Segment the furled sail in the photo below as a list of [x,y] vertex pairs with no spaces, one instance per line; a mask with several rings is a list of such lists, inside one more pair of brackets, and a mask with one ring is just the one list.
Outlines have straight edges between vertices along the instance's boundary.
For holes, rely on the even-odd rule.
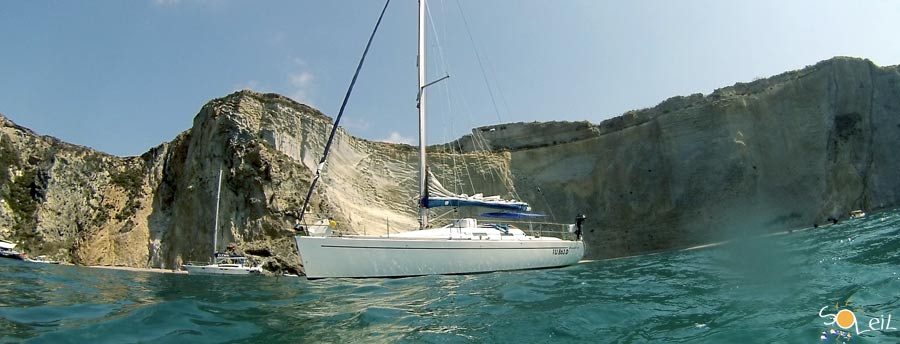
[[480,193],[474,195],[456,194],[446,189],[435,177],[429,169],[427,172],[427,193],[422,199],[422,205],[426,208],[430,208],[452,206],[459,206],[482,207],[495,209],[519,211],[530,211],[530,206],[525,202],[514,200],[505,200],[500,198],[500,196],[485,196]]

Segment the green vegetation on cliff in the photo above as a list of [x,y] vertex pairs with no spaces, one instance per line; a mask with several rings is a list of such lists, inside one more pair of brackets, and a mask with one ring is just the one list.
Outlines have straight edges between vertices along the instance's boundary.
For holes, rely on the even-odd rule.
[[140,204],[140,199],[144,175],[142,171],[138,168],[127,167],[123,170],[114,172],[111,176],[111,183],[124,189],[128,197],[124,208],[117,214],[115,218],[120,221],[124,221],[135,214]]

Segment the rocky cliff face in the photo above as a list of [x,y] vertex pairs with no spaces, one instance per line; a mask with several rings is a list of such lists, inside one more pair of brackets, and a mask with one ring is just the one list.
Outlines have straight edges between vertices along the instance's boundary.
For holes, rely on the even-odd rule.
[[[139,157],[119,158],[40,136],[1,117],[0,146],[3,154],[0,219],[0,237],[15,239],[33,254],[43,254],[80,264],[172,268],[186,261],[207,261],[212,254],[218,170],[223,169],[217,250],[231,249],[254,256],[272,270],[296,270],[299,264],[292,239],[292,230],[333,122],[320,112],[279,95],[242,91],[207,103],[194,120],[193,127],[166,144],[154,148]],[[316,216],[334,218],[342,231],[372,234],[416,228],[417,150],[410,146],[371,142],[351,137],[339,129],[324,175],[309,210]],[[449,173],[465,162],[467,171],[489,192],[508,194],[512,182],[489,177],[508,174],[508,153],[476,152],[452,155],[436,153],[432,158],[436,172]]]
[[[900,204],[900,160],[892,150],[900,144],[900,67],[878,67],[865,60],[835,58],[795,72],[717,90],[711,94],[672,98],[651,109],[633,111],[598,124],[584,122],[514,123],[473,129],[473,134],[447,145],[431,147],[430,166],[446,185],[502,196],[516,195],[561,221],[569,221],[579,213],[588,214],[586,240],[590,257],[610,257],[687,246],[748,234],[824,223],[828,217],[844,218],[851,209],[878,210]],[[218,250],[233,249],[263,261],[270,270],[295,270],[298,264],[290,233],[326,140],[331,120],[316,110],[278,95],[243,91],[208,102],[196,116],[192,129],[138,157],[115,157],[36,134],[0,116],[0,237],[15,239],[31,252],[83,264],[173,268],[187,260],[207,261],[212,249],[217,173],[223,169]],[[409,146],[365,141],[340,131],[310,210],[314,215],[334,217],[341,229],[371,234],[415,228],[416,150]]]
[[[541,199],[525,185],[539,185],[565,219],[581,211],[589,215],[587,241],[591,257],[608,257],[680,247],[771,230],[779,230],[823,224],[830,218],[846,218],[850,210],[861,209],[868,211],[897,206],[900,201],[900,156],[894,152],[900,141],[900,67],[878,67],[865,59],[835,58],[800,70],[753,82],[719,89],[707,96],[674,97],[653,108],[631,112],[595,125],[588,123],[518,123],[475,129],[480,145],[511,151],[511,168],[518,191],[527,199]],[[548,127],[552,138],[538,143],[532,138]],[[571,143],[558,133],[567,125],[575,138]],[[458,146],[471,147],[472,137],[465,137]]]

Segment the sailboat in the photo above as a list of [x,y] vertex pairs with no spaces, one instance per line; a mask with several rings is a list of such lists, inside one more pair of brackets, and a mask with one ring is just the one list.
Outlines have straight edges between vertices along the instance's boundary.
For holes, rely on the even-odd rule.
[[213,248],[213,262],[210,264],[190,263],[182,265],[182,268],[190,274],[238,275],[242,275],[261,274],[262,270],[261,266],[253,266],[249,264],[246,257],[217,252],[218,227],[220,196],[222,180],[222,171],[220,168],[218,176],[218,183],[216,197],[216,205],[214,225]]
[[[460,218],[441,228],[428,228],[428,209],[436,207],[477,207],[495,209],[501,211],[481,215],[505,218],[518,218],[538,216],[530,213],[530,206],[522,201],[502,199],[496,196],[486,197],[480,194],[472,196],[455,194],[442,186],[427,167],[426,141],[425,136],[426,87],[436,82],[426,83],[425,62],[426,0],[419,0],[418,60],[419,160],[419,229],[403,233],[381,236],[335,235],[332,221],[320,220],[304,229],[308,235],[295,235],[295,240],[306,277],[310,279],[335,278],[401,277],[442,274],[465,274],[560,267],[576,264],[584,256],[584,244],[580,237],[582,216],[569,228],[578,235],[575,240],[565,240],[550,236],[532,235],[510,224],[496,223],[483,223],[474,218]],[[344,109],[342,105],[312,182],[298,221],[302,223],[309,199],[324,166],[330,145]],[[373,32],[344,100],[345,104],[375,33]]]
[[11,258],[21,260],[25,259],[24,255],[20,252],[14,250],[17,245],[10,241],[0,239],[0,257],[7,258]]

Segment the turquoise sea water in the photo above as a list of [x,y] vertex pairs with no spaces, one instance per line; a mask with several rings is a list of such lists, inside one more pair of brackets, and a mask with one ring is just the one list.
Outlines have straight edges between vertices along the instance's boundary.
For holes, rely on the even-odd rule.
[[[823,316],[844,308],[854,312],[859,333],[851,326],[849,343],[900,343],[900,330],[880,329],[891,315],[891,329],[900,326],[900,294],[900,211],[876,214],[827,227],[762,238],[744,239],[716,247],[586,263],[560,269],[453,276],[355,280],[337,279],[310,281],[301,278],[196,276],[108,270],[36,264],[0,259],[0,342],[71,343],[117,343],[140,342],[167,343],[343,343],[350,342],[521,343],[612,342],[803,343],[822,342],[822,332],[837,328],[818,314],[824,306]],[[873,318],[879,319],[873,331],[869,326]]]

